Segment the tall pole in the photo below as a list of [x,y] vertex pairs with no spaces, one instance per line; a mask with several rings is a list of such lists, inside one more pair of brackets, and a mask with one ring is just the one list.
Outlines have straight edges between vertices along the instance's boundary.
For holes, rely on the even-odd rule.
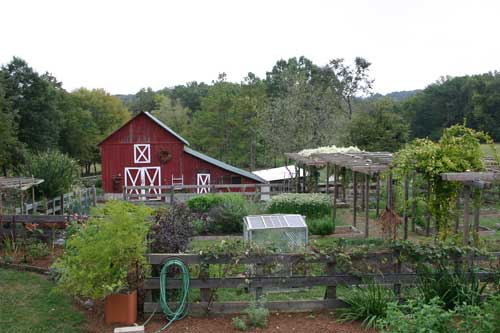
[[378,218],[380,215],[380,173],[377,173],[376,176],[376,217]]
[[328,196],[329,194],[329,186],[330,170],[330,165],[327,161],[326,168],[326,187],[325,191]]
[[356,172],[354,171],[352,171],[353,185],[353,226],[356,227],[357,221],[356,222],[357,206],[357,185]]
[[336,217],[336,208],[337,198],[338,192],[336,191],[337,187],[338,177],[338,168],[336,164],[334,164],[334,179],[335,189],[333,193],[333,222],[335,225]]
[[[427,207],[426,226],[426,236],[430,236],[430,226],[431,214],[429,205],[430,203],[431,187],[430,180],[427,185]],[[437,230],[436,231],[437,233]]]
[[405,175],[404,180],[404,199],[403,203],[404,215],[404,233],[403,237],[406,241],[408,237],[408,211],[407,206],[409,194],[408,185],[408,175]]
[[368,238],[369,236],[369,182],[370,178],[368,173],[366,174],[365,175],[365,196],[364,194],[365,200],[365,238]]
[[411,180],[412,196],[412,210],[411,214],[412,218],[412,232],[415,232],[416,224],[416,209],[417,205],[416,198],[416,192],[417,190],[415,186],[415,174],[413,174],[412,181]]

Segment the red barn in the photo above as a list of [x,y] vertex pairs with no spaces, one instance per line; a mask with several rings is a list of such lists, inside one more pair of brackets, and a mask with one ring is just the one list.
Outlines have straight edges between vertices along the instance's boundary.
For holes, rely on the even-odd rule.
[[[142,112],[130,120],[110,135],[100,143],[102,167],[102,186],[107,197],[122,197],[124,186],[173,186],[180,189],[182,185],[196,185],[201,187],[195,189],[199,193],[206,193],[211,189],[201,186],[213,184],[247,184],[266,183],[263,179],[249,172],[224,163],[201,153],[190,148],[188,141],[179,135],[159,120],[147,112]],[[158,189],[128,190],[130,194],[151,193],[158,193]]]

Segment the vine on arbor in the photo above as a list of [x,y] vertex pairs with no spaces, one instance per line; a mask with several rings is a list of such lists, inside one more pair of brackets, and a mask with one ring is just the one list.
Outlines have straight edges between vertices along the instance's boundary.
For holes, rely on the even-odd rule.
[[430,194],[426,201],[431,214],[435,219],[441,238],[446,238],[450,228],[450,223],[455,213],[455,204],[463,185],[458,182],[443,181],[440,174],[452,172],[479,171],[484,170],[484,165],[482,160],[483,154],[480,147],[481,141],[492,145],[492,139],[485,133],[468,128],[464,125],[455,125],[445,130],[438,143],[427,139],[417,139],[398,152],[393,162],[394,166],[395,177],[401,178],[413,171],[419,173],[430,186]]

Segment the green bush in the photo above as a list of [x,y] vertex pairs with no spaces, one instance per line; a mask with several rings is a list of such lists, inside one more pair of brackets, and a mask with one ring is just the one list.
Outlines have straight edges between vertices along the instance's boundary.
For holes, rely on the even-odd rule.
[[374,283],[370,283],[365,287],[361,287],[357,286],[351,290],[349,292],[346,296],[340,297],[340,299],[348,304],[349,308],[342,308],[338,310],[339,318],[341,322],[351,322],[357,320],[362,320],[363,324],[368,327],[373,327],[380,318],[384,318],[386,316],[387,304],[395,300],[395,296],[393,292],[383,286]]
[[208,194],[200,195],[192,198],[187,201],[188,207],[193,211],[199,213],[207,213],[214,207],[222,204],[228,202],[238,202],[244,205],[246,201],[244,197],[240,194],[236,193],[218,193],[214,194],[210,193]]
[[243,195],[236,193],[219,193],[217,194],[209,194],[198,196],[188,200],[187,204],[190,209],[195,212],[202,215],[208,215],[208,220],[203,220],[197,223],[197,231],[205,230],[211,233],[241,233],[243,228],[243,217],[254,211],[256,208],[248,203]]
[[329,196],[325,194],[319,194],[317,193],[307,194],[288,193],[279,195],[272,198],[268,205],[267,210],[270,213],[277,213],[300,214],[309,218],[322,217],[331,213],[332,206],[331,201]]
[[269,314],[269,310],[265,306],[265,300],[262,299],[258,302],[254,302],[256,301],[251,302],[249,306],[243,311],[247,315],[249,324],[254,327],[263,328],[267,327]]
[[380,329],[382,333],[402,333],[415,332],[438,333],[447,333],[456,332],[453,326],[454,312],[443,309],[443,302],[437,297],[426,303],[422,300],[410,300],[405,304],[398,304],[398,302],[390,302],[387,306],[385,318],[378,319],[376,326]]
[[329,235],[334,233],[335,231],[335,226],[333,222],[331,217],[327,216],[321,218],[307,219],[306,220],[306,224],[307,222],[309,232],[313,235]]
[[42,258],[48,256],[50,252],[48,247],[46,243],[37,241],[27,245],[27,246],[26,250],[28,255],[29,256],[34,259]]
[[121,201],[110,201],[99,211],[104,214],[103,218],[92,218],[73,235],[67,240],[64,254],[53,266],[59,275],[58,283],[59,287],[72,295],[97,299],[101,299],[112,293],[133,289],[137,286],[127,284],[129,273],[136,267],[147,269],[147,263],[144,255],[147,251],[147,245],[146,238],[149,228],[148,218],[151,210],[142,205],[131,205]]
[[49,151],[31,155],[29,155],[25,164],[21,169],[19,173],[29,176],[33,175],[36,178],[44,179],[44,182],[34,188],[39,194],[47,198],[51,199],[64,193],[68,192],[79,178],[79,170],[78,163],[67,155],[56,151]]
[[239,317],[234,317],[232,320],[233,327],[237,330],[244,331],[246,331],[248,328],[247,324],[246,324],[245,320]]

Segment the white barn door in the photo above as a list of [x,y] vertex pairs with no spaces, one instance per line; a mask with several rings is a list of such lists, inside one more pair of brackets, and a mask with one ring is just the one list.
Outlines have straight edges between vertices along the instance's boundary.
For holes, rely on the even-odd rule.
[[210,192],[210,174],[208,173],[198,173],[197,176],[197,193],[201,194]]
[[[161,174],[160,167],[126,167],[125,170],[125,186],[137,186],[146,187],[161,186]],[[146,197],[145,194],[151,195],[152,194],[161,194],[161,188],[135,189],[131,189],[127,188],[127,194],[137,195],[130,199],[141,200],[153,200],[160,199],[160,196],[156,197]]]

